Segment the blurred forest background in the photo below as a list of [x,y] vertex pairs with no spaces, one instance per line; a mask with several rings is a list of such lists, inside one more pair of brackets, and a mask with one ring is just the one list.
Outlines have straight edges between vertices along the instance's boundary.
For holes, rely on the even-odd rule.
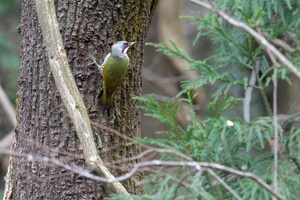
[[[148,35],[147,42],[170,44],[168,40],[171,39],[193,59],[201,59],[213,54],[215,48],[208,37],[203,37],[193,46],[193,41],[197,34],[197,30],[188,19],[181,19],[180,16],[185,15],[197,15],[200,7],[196,6],[190,2],[181,0],[161,0],[151,25]],[[19,0],[0,0],[0,85],[9,99],[11,104],[15,106],[15,99],[18,88],[18,82],[20,62],[19,58],[20,36],[18,32],[18,27],[20,19],[21,4]],[[155,99],[160,101],[170,99],[175,96],[180,92],[180,81],[186,79],[192,79],[199,75],[194,72],[186,72],[190,64],[186,61],[174,58],[168,57],[161,53],[157,53],[154,47],[146,46],[144,57],[145,61],[143,71],[143,96],[147,97],[150,94],[154,94]],[[296,79],[294,84],[288,87],[287,83],[279,82],[279,93],[281,98],[278,99],[278,113],[289,113],[286,106],[292,104],[299,95],[299,86]],[[195,109],[200,118],[205,118],[207,114],[207,104],[211,99],[214,88],[201,88],[197,90],[198,95],[195,100]],[[141,120],[143,136],[156,137],[163,137],[159,135],[154,135],[155,131],[160,131],[166,129],[165,125],[156,120],[143,116]],[[13,130],[14,124],[7,115],[3,102],[0,105],[0,139],[3,138]],[[257,92],[254,91],[251,110],[251,118],[260,115],[264,112],[262,102]],[[0,187],[4,187],[4,177],[8,164],[8,160],[6,156],[1,156]],[[178,116],[178,122],[183,126],[188,125],[190,119],[185,115],[184,108]],[[242,116],[242,103],[240,103],[234,108],[229,111],[231,115]],[[240,71],[243,75],[252,73],[250,71]],[[295,103],[294,111],[300,111]],[[235,90],[236,93],[241,93],[242,91]],[[271,99],[272,93],[267,97]]]
[[[15,106],[15,102],[16,94],[18,89],[18,85],[17,81],[19,77],[20,58],[19,56],[20,40],[20,36],[18,32],[18,26],[20,22],[21,1],[17,0],[0,0],[0,21],[1,19],[0,28],[0,94],[1,98],[0,102],[0,129],[1,147],[5,146],[8,147],[11,137],[8,138],[8,140],[2,140],[13,131],[15,121],[12,121],[11,114],[11,108],[4,99],[6,97],[2,95],[5,93],[8,98],[11,105]],[[0,199],[3,193],[4,187],[4,178],[8,164],[8,156],[1,156],[0,183]]]

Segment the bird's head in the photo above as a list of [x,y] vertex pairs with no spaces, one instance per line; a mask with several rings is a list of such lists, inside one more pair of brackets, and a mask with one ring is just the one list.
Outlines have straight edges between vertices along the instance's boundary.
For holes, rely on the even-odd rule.
[[135,44],[135,42],[119,41],[118,42],[114,42],[111,47],[111,51],[113,55],[120,54],[120,53],[122,54],[126,54],[128,49],[134,44]]

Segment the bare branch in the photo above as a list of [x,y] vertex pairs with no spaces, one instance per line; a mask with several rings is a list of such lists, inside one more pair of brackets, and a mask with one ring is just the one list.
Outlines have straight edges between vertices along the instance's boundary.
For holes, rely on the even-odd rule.
[[8,154],[12,156],[23,157],[27,158],[29,160],[27,161],[33,162],[37,161],[39,162],[50,163],[63,168],[69,171],[80,175],[93,180],[105,182],[109,183],[109,179],[101,177],[94,175],[89,171],[78,166],[73,165],[71,166],[64,163],[57,159],[53,158],[39,156],[25,153],[21,153],[13,152],[6,150],[0,149],[0,153],[4,154]]
[[261,35],[250,27],[244,23],[237,20],[223,12],[213,7],[213,6],[203,2],[199,0],[190,0],[190,1],[207,9],[217,14],[230,24],[241,29],[245,31],[254,37],[265,49],[269,49],[279,60],[283,65],[284,65],[293,73],[299,78],[300,78],[300,72],[282,53],[269,42],[265,39],[265,37]]
[[[55,82],[61,97],[70,117],[74,124],[76,131],[81,143],[83,150],[86,163],[95,171],[108,179],[114,179],[114,177],[104,165],[102,160],[97,154],[97,149],[94,142],[92,129],[90,123],[89,117],[79,91],[77,87],[73,76],[72,75],[60,33],[55,10],[54,0],[36,0],[36,5],[39,23],[41,27],[44,42],[47,49],[49,63],[51,71],[54,77]],[[128,193],[122,184],[116,181],[113,185],[113,187],[117,193],[121,194]]]
[[[283,40],[276,38],[272,39],[271,41],[273,44],[283,48],[284,50],[288,52],[292,52],[296,50]],[[267,37],[271,34],[265,32],[263,33],[262,34],[266,37]]]
[[[5,112],[7,117],[14,128],[15,128],[17,123],[16,118],[16,113],[14,108],[10,102],[2,87],[0,85],[0,107],[2,107],[4,111]],[[0,148],[6,148],[6,149],[10,147],[12,142],[13,138],[14,131],[11,131],[10,133],[3,138],[1,139],[0,144]]]
[[[192,167],[197,171],[202,172],[203,170],[212,169],[223,171],[240,177],[247,178],[252,180],[261,186],[269,192],[278,199],[283,200],[284,198],[279,194],[274,191],[272,187],[267,184],[261,179],[252,173],[240,171],[226,166],[215,163],[202,162],[190,161],[172,161],[154,160],[142,162],[130,165],[132,168],[129,172],[123,175],[116,178],[114,177],[103,177],[97,176],[91,173],[87,170],[80,167],[67,165],[60,161],[54,158],[51,158],[39,156],[35,156],[31,154],[22,153],[18,153],[0,149],[0,153],[6,154],[10,154],[14,156],[22,157],[26,157],[30,161],[36,161],[50,163],[61,167],[69,171],[94,180],[109,183],[113,183],[125,180],[132,177],[137,171],[153,166],[158,166],[181,167]],[[168,152],[174,153],[173,149],[169,151],[167,150],[160,150],[161,153],[170,153]],[[190,157],[189,160],[193,160]],[[221,182],[217,179],[221,184]]]
[[9,149],[13,140],[14,132],[15,131],[12,131],[9,133],[4,137],[0,140],[0,148],[3,149]]
[[4,110],[10,122],[13,126],[16,126],[17,123],[16,118],[16,113],[14,108],[10,102],[2,87],[0,85],[0,106],[3,107]]

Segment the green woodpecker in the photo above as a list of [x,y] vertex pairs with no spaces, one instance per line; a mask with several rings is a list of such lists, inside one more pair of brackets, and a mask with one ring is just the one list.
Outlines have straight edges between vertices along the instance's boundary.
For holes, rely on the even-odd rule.
[[131,46],[136,42],[119,41],[114,43],[113,43],[111,47],[111,52],[107,54],[102,64],[103,65],[98,65],[95,60],[96,59],[92,58],[94,62],[98,67],[102,76],[103,76],[103,87],[101,99],[101,103],[109,108],[112,105],[115,91],[120,85],[126,73],[128,65],[129,65],[129,58],[127,54],[127,52],[130,46]]

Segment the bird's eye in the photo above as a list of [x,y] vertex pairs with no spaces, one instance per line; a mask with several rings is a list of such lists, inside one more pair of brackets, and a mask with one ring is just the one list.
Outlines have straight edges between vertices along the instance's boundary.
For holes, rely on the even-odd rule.
[[123,44],[124,46],[128,46],[128,42],[124,42]]

